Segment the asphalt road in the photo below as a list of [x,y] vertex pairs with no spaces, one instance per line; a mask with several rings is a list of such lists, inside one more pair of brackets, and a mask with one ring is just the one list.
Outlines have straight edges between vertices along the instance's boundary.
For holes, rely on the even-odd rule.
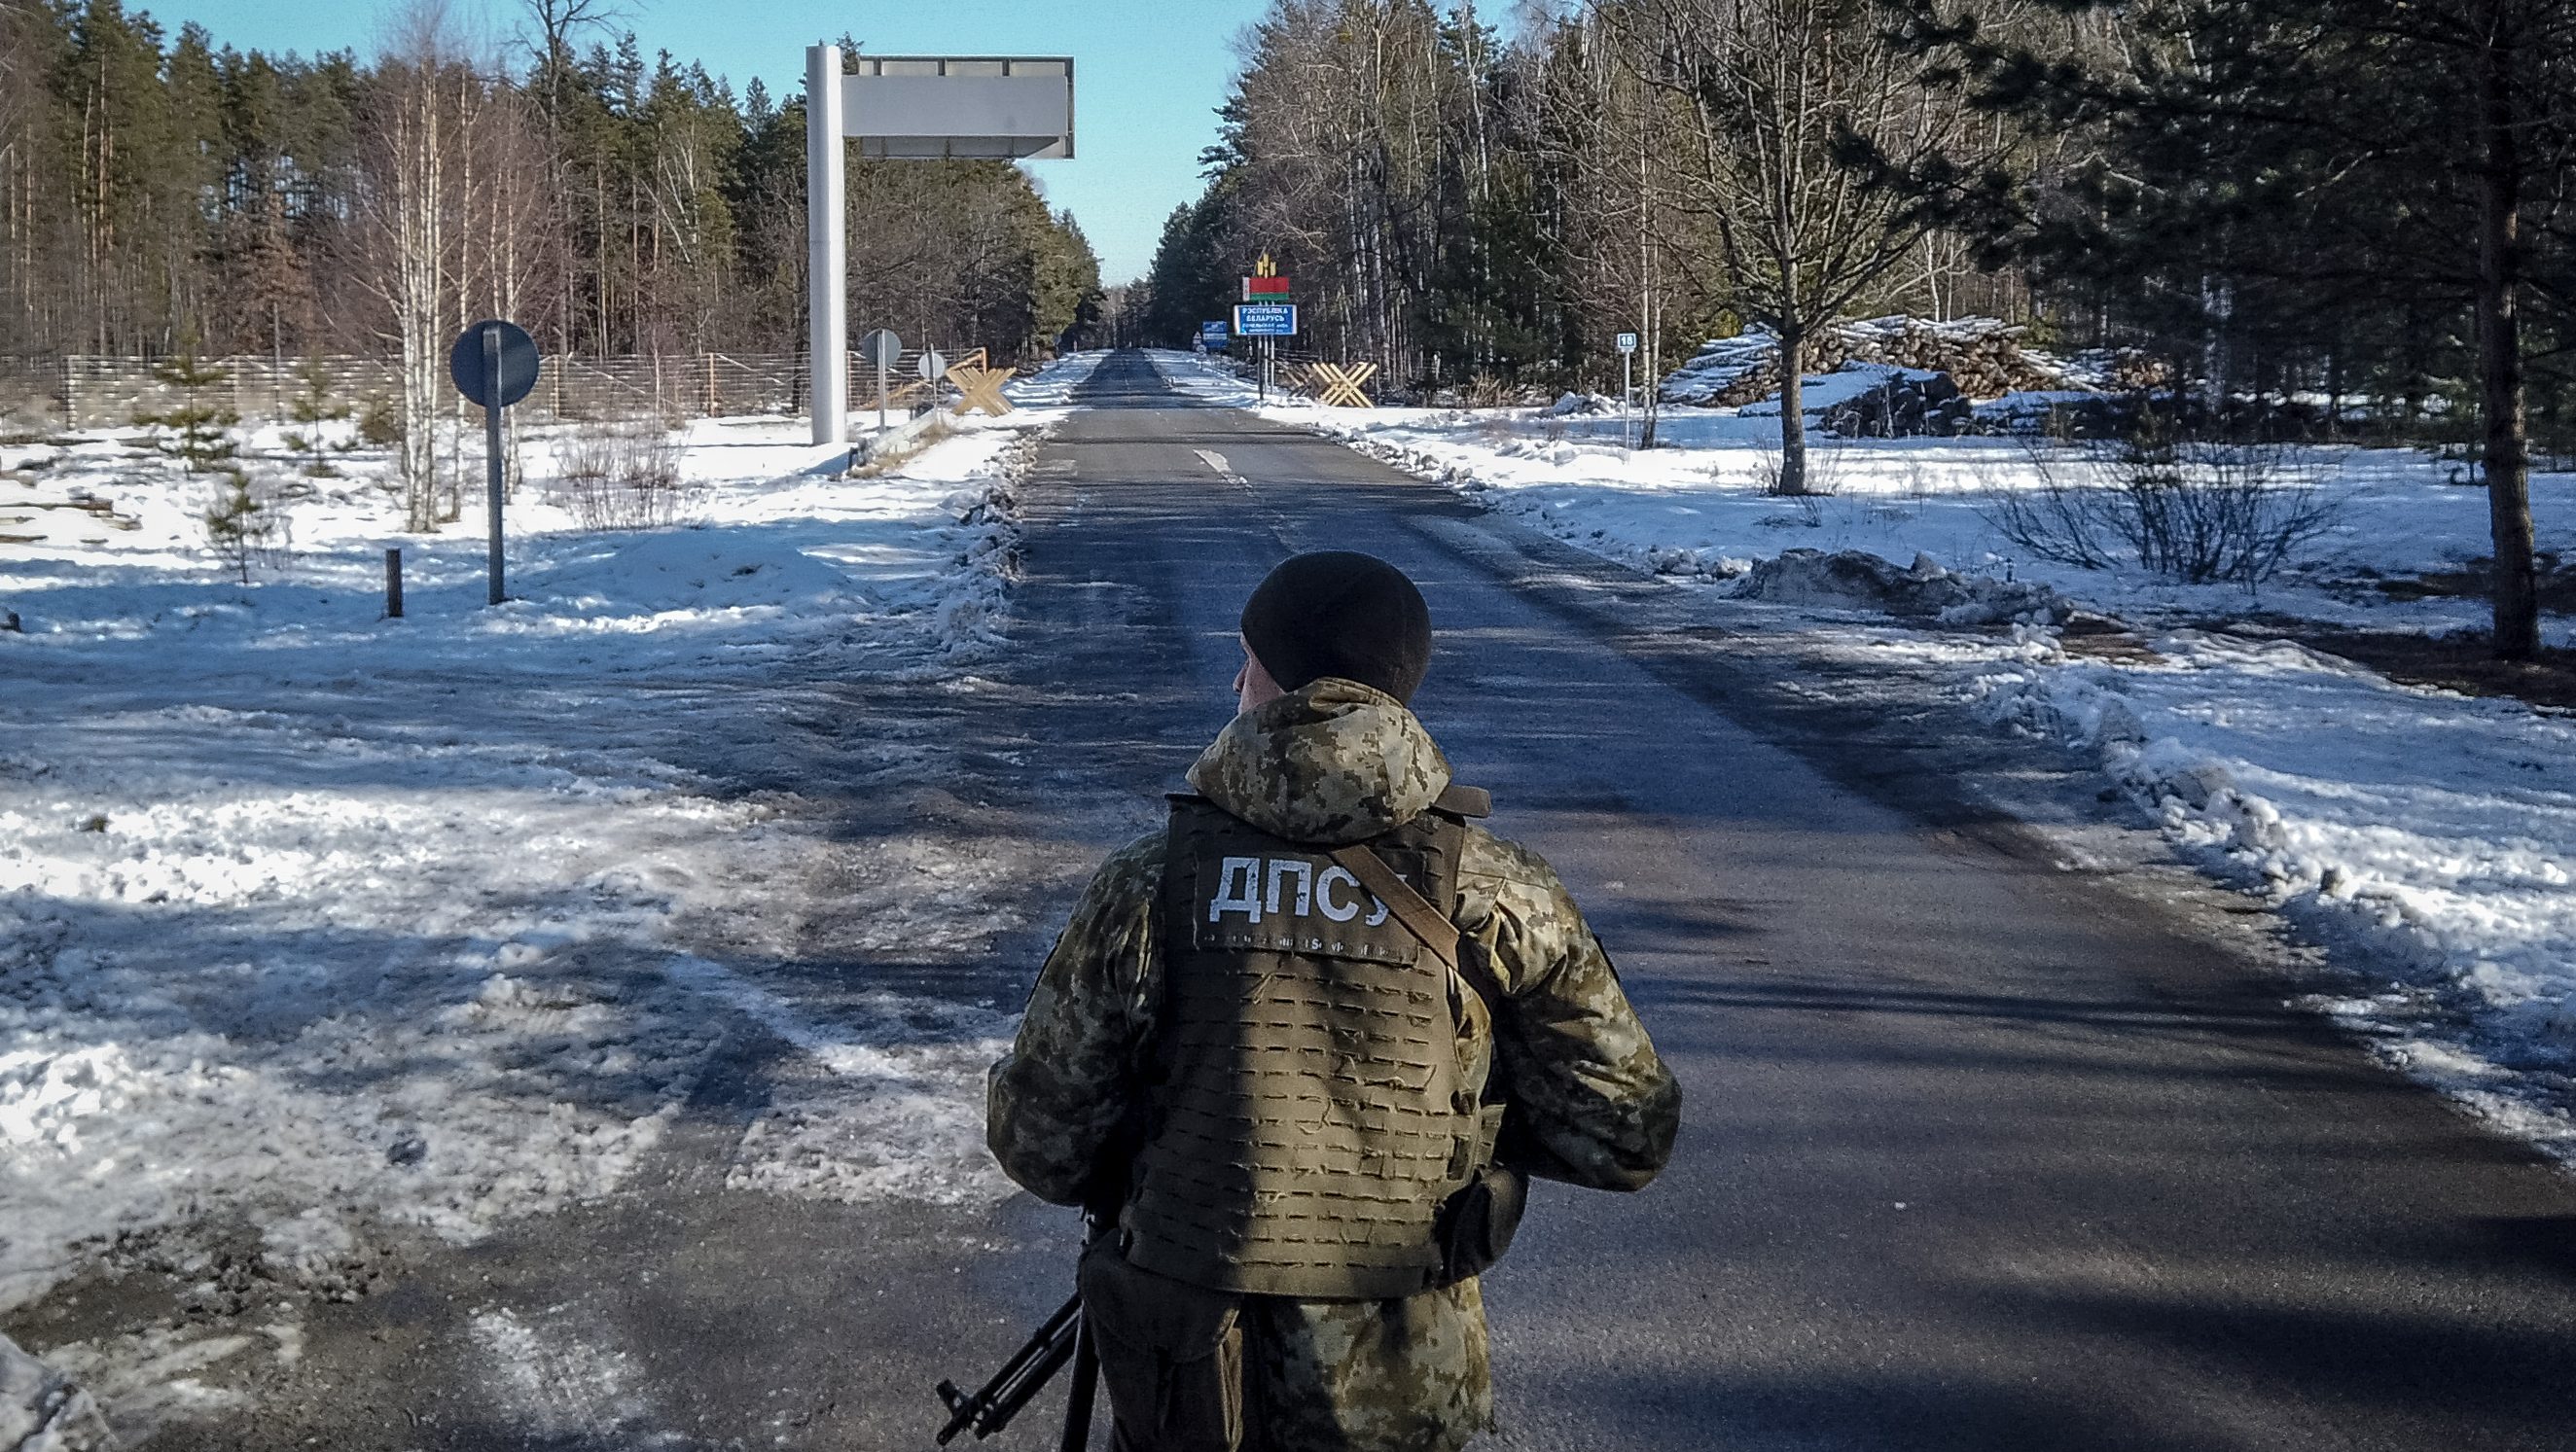
[[1097,373],[1029,489],[1020,644],[1071,681],[1132,683],[1138,698],[1111,712],[1067,710],[1058,751],[1088,758],[1087,789],[1159,788],[1225,715],[1239,600],[1270,563],[1301,548],[1363,548],[1405,567],[1431,600],[1440,650],[1417,707],[1466,779],[1495,791],[1495,828],[1548,856],[1585,905],[1688,1094],[1684,1134],[1668,1174],[1633,1198],[1543,1187],[1514,1256],[1489,1279],[1505,1446],[1568,1449],[2535,1449],[2576,1447],[2576,1183],[2373,1063],[2192,924],[1958,823],[1930,784],[1836,757],[1845,748],[1748,709],[1723,635],[1650,645],[1622,622],[1643,587],[1324,440],[1232,411],[1178,407],[1139,354],[1118,354]]

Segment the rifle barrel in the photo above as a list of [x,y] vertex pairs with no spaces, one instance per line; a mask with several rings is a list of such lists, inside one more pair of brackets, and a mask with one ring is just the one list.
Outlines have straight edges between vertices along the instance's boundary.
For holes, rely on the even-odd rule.
[[972,1430],[978,1441],[1002,1429],[1075,1353],[1081,1316],[1078,1295],[1059,1308],[978,1391],[970,1396],[959,1391],[952,1381],[942,1381],[936,1390],[953,1415],[937,1437],[938,1445],[945,1446],[962,1430]]

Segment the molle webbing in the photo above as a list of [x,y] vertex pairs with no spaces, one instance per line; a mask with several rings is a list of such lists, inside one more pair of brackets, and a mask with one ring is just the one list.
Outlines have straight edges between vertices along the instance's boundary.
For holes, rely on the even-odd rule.
[[[1164,905],[1167,953],[1158,1120],[1138,1156],[1125,1222],[1132,1264],[1216,1289],[1314,1299],[1408,1296],[1438,1282],[1442,1255],[1432,1225],[1440,1202],[1473,1171],[1479,1124],[1475,1095],[1459,1084],[1450,975],[1395,916],[1327,853],[1268,836],[1200,801],[1177,799],[1173,810]],[[1429,816],[1371,844],[1412,887],[1446,911],[1454,910],[1459,826]]]

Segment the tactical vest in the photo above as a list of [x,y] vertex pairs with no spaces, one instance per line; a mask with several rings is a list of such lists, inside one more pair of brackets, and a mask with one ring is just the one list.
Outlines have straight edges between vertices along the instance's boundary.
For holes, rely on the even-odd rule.
[[[1166,978],[1158,1056],[1163,1078],[1121,1218],[1131,1264],[1212,1289],[1310,1299],[1379,1299],[1411,1295],[1441,1282],[1442,1255],[1433,1222],[1444,1198],[1470,1180],[1486,1152],[1477,1093],[1459,1080],[1453,976],[1352,874],[1321,851],[1269,835],[1195,797],[1173,797],[1161,914]],[[1462,824],[1436,810],[1366,844],[1445,916],[1455,913]]]

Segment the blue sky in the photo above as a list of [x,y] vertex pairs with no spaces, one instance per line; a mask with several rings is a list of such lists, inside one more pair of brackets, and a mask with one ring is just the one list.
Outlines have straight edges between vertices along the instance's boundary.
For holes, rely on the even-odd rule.
[[[802,93],[803,46],[847,33],[877,52],[1067,54],[1077,58],[1077,158],[1026,165],[1052,204],[1071,209],[1102,258],[1106,282],[1142,275],[1168,211],[1198,194],[1197,153],[1215,139],[1215,116],[1236,66],[1231,39],[1266,8],[1264,0],[949,0],[823,4],[808,0],[713,4],[697,0],[626,0],[623,25],[636,32],[647,56],[665,48],[682,61],[694,59],[740,88],[757,75],[780,97]],[[274,51],[373,50],[382,4],[322,4],[264,0],[128,0],[175,32],[181,21],[199,21],[223,44]],[[503,0],[458,7],[496,37],[509,37],[521,11]]]

